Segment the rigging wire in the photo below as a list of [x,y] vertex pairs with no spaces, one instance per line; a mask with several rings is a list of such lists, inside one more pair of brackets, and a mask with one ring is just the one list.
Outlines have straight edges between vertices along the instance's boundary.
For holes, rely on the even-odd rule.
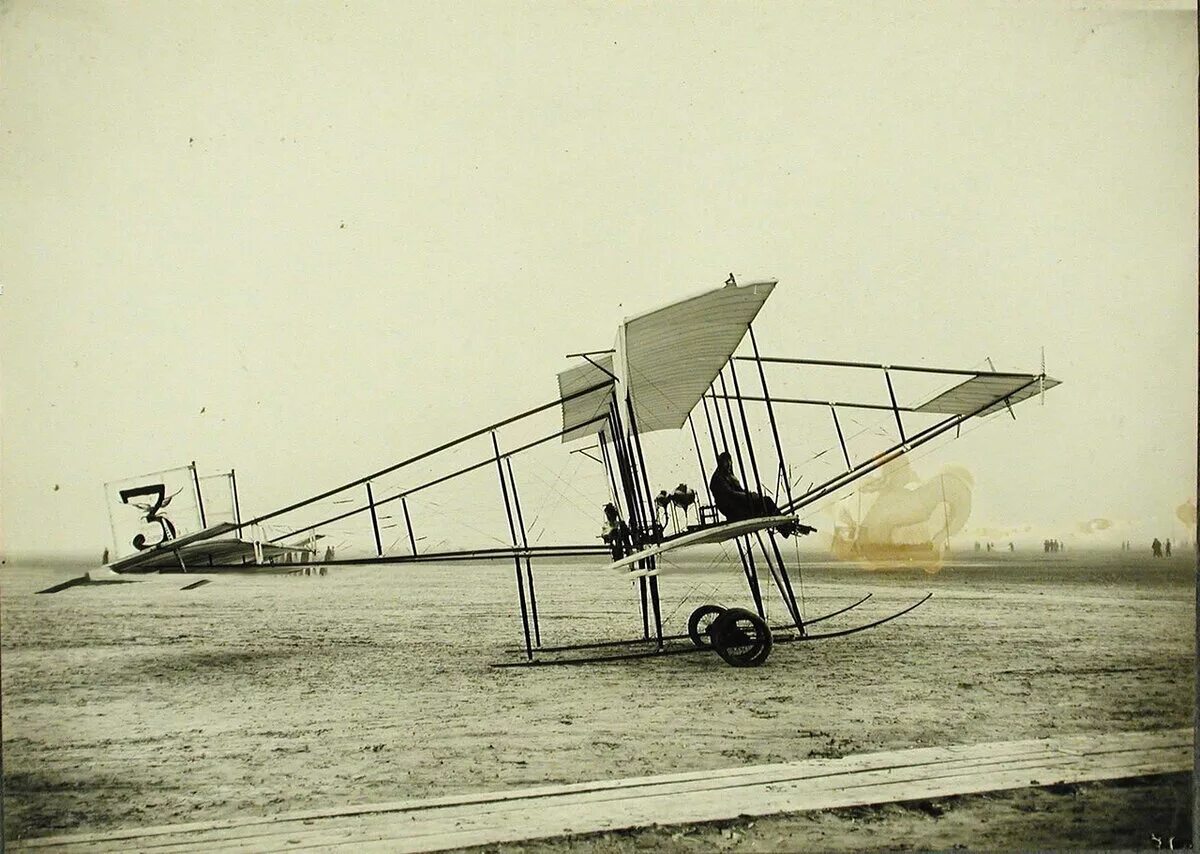
[[[438,515],[456,522],[460,525],[498,543],[502,546],[509,546],[511,543],[461,520],[461,513],[454,517],[437,502],[427,498],[422,504],[422,508],[432,509],[434,513]],[[443,538],[442,542],[447,541]]]
[[[543,467],[553,475],[553,481],[549,482],[535,470],[531,468],[526,470],[529,475],[550,491],[550,495],[543,495],[542,500],[535,514],[534,521],[542,511],[546,502],[555,497],[560,498],[573,506],[586,516],[592,516],[593,511],[577,502],[562,488],[558,488],[559,483],[573,491],[580,500],[589,502],[594,501],[594,496],[586,495],[579,486],[575,485],[576,481],[575,476],[577,472],[573,472],[569,478],[564,478],[562,471],[558,472],[541,462],[530,459],[529,462]],[[576,460],[576,470],[582,465],[582,460]]]

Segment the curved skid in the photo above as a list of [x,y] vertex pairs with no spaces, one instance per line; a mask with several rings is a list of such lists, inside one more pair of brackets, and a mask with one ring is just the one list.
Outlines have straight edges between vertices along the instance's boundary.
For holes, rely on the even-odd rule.
[[804,625],[807,626],[820,622],[841,614],[853,609],[864,603],[873,596],[873,593],[868,593],[858,601],[841,609],[810,619],[804,620]]
[[802,636],[783,638],[776,638],[777,642],[800,641],[808,641],[826,639],[843,636],[867,630],[891,621],[912,611],[932,598],[933,593],[927,593],[923,598],[904,609],[872,622],[843,630],[818,634],[807,634]]
[[[490,666],[501,668],[583,664],[613,662],[680,654],[703,652],[712,652],[712,648],[679,645],[612,655],[591,656],[571,659],[539,660],[494,663]],[[873,628],[898,618],[914,610],[932,598],[933,593],[927,593],[923,598],[901,610],[872,622],[839,631],[799,636],[778,636],[773,639],[775,643],[787,643],[828,639],[853,634]],[[557,648],[563,651],[574,649],[592,649],[608,646],[644,644],[654,642],[638,639]],[[808,624],[848,611],[866,601],[870,594],[857,602],[840,610],[809,621]],[[688,634],[663,639],[677,640],[688,638]],[[546,647],[542,652],[551,651]]]
[[[630,646],[638,644],[653,643],[653,638],[635,638],[576,644],[535,647],[535,652],[547,653],[589,649],[600,649],[608,647]],[[813,625],[856,608],[870,599],[874,594],[868,593],[858,601],[837,610],[804,621],[805,626]],[[690,637],[688,633],[666,634],[662,637],[664,642],[686,639]],[[792,623],[781,625],[771,626],[772,631],[783,632],[796,629]],[[524,653],[523,647],[506,648],[506,651]]]

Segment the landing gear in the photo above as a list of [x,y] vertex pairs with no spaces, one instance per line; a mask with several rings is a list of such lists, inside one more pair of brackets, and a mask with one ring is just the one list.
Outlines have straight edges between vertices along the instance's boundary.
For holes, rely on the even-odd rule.
[[712,645],[710,633],[713,622],[726,611],[723,607],[713,604],[707,604],[699,607],[693,611],[688,622],[688,633],[693,643],[700,648],[706,648]]
[[713,620],[708,629],[712,644],[720,656],[730,665],[736,667],[750,667],[759,666],[767,660],[773,645],[770,629],[766,621],[750,610],[738,608],[732,608],[723,611]]

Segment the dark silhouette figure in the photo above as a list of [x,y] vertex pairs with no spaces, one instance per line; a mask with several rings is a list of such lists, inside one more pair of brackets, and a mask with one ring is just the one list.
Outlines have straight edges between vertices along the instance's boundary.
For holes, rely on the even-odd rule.
[[664,527],[669,520],[669,509],[671,505],[671,497],[664,489],[653,499],[656,505],[662,513],[662,523]]
[[1164,548],[1165,552],[1165,557],[1171,557],[1172,552],[1172,548],[1170,539],[1168,538],[1165,542]]
[[[710,480],[710,489],[715,506],[730,522],[759,517],[781,515],[778,507],[770,497],[747,491],[740,483],[732,470],[732,459],[728,451],[720,453],[717,458],[718,465]],[[788,522],[775,529],[786,538],[795,533],[807,534],[816,529],[807,526]]]
[[1162,544],[1158,538],[1154,538],[1151,545],[1153,558],[1161,558],[1163,555],[1162,548]]
[[602,530],[601,539],[610,547],[613,559],[618,560],[631,552],[628,526],[620,516],[615,505],[610,502],[604,506],[605,522]]

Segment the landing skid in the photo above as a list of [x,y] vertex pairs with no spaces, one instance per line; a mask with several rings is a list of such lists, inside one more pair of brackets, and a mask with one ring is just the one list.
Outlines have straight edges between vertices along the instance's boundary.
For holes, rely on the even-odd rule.
[[[699,646],[689,634],[663,636],[663,646],[658,646],[655,638],[642,638],[538,648],[535,653],[554,653],[656,645],[653,649],[641,649],[615,654],[556,658],[549,660],[534,659],[522,661],[498,662],[490,665],[499,668],[586,664],[624,661],[661,656],[713,651],[712,646]],[[928,592],[923,598],[901,610],[874,621],[838,631],[815,634],[781,634],[788,631],[795,632],[795,627],[791,625],[772,627],[769,634],[773,643],[788,643],[828,639],[858,633],[881,625],[903,616],[927,602],[934,595]],[[857,608],[871,598],[870,592],[855,603],[804,622],[806,626],[823,621]],[[748,666],[763,663],[759,661]],[[679,643],[688,640],[687,644]]]

